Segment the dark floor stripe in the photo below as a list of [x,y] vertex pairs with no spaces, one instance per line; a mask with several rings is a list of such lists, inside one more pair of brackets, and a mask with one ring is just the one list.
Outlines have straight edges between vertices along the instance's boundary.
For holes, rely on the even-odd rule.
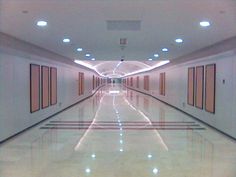
[[[200,128],[202,127],[196,128],[192,128],[188,127],[184,128],[165,128],[161,127],[159,128],[155,128],[149,127],[151,128],[122,128],[122,130],[205,130],[205,128]],[[39,129],[48,129],[65,130],[86,130],[89,128],[81,127],[42,127]],[[94,130],[120,130],[120,128],[108,127],[104,128],[100,127],[92,127],[89,129]]]
[[[122,124],[121,122],[122,126],[123,127],[132,126],[130,127],[137,126],[135,127],[142,126],[165,126],[163,127],[168,126],[201,126],[198,124]],[[48,124],[44,124],[47,126],[80,126],[82,127],[89,126],[92,124],[71,124],[67,123],[69,124],[61,123],[50,123]],[[91,126],[113,126],[111,127],[115,126],[115,127],[120,125],[118,124],[120,123],[115,123],[117,124],[94,124]]]
[[[189,121],[185,121],[187,122],[183,121],[152,121],[151,123],[195,123],[197,122]],[[49,121],[52,123],[91,123],[94,121]],[[121,123],[149,123],[148,121],[121,121]],[[117,123],[117,121],[96,121],[96,123]]]

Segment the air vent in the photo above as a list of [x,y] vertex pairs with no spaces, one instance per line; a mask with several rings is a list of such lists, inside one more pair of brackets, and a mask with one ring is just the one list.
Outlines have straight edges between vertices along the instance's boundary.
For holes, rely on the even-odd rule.
[[107,23],[107,30],[112,31],[137,31],[141,30],[141,21],[139,20],[108,20]]

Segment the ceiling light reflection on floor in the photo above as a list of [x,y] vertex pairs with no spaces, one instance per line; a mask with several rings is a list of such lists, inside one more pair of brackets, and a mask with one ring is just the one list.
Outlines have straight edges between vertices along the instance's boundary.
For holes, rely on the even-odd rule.
[[160,171],[156,168],[154,168],[153,171],[154,174],[156,174]]
[[108,94],[117,94],[121,92],[118,90],[113,90],[108,92],[110,93]]
[[88,173],[92,172],[91,171],[91,169],[90,168],[86,168],[85,172]]

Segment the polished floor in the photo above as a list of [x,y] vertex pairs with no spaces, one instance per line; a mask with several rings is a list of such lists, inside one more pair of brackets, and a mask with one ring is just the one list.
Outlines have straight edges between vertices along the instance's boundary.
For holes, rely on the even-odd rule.
[[236,142],[229,138],[184,114],[148,96],[116,86],[107,86],[99,91],[92,97],[50,119],[22,134],[8,141],[0,146],[0,177],[156,177],[236,177]]

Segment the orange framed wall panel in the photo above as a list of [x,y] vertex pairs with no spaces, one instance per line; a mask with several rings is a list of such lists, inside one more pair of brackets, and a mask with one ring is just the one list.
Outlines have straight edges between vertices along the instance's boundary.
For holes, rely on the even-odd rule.
[[49,81],[49,67],[47,66],[41,66],[41,85],[42,83],[41,88],[41,105],[42,109],[49,107],[49,103],[50,99],[49,94],[50,87],[49,86],[50,82]]
[[98,85],[97,81],[97,77],[95,77],[95,87],[96,89]]
[[160,73],[159,78],[159,94],[165,96],[166,84],[165,86],[166,81],[164,80],[166,80],[166,76],[165,71],[164,73]]
[[40,110],[40,66],[35,64],[30,64],[30,112],[33,113]]
[[51,67],[50,70],[50,104],[53,105],[57,104],[57,68]]
[[85,94],[84,93],[84,73],[81,73],[81,95]]
[[84,73],[80,72],[78,74],[79,79],[78,77],[78,82],[79,80],[78,84],[78,94],[79,96],[84,94]]
[[211,113],[215,113],[215,95],[216,73],[216,64],[209,64],[211,65],[206,65],[205,72],[205,109],[206,111]]
[[146,78],[147,77],[143,76],[143,89],[146,90]]
[[131,77],[130,82],[130,86],[133,87],[133,77]]
[[149,76],[147,75],[145,76],[144,77],[144,90],[145,90],[149,91]]
[[92,83],[92,87],[94,91],[95,88],[95,76],[93,74]]
[[137,76],[136,79],[136,88],[139,88],[139,76]]
[[196,69],[196,87],[195,91],[196,89],[195,100],[195,106],[200,109],[203,109],[203,105],[204,91],[204,66],[197,66]]
[[146,90],[149,91],[149,76],[146,76]]
[[162,95],[162,73],[160,73],[159,76],[159,94]]
[[188,69],[188,86],[187,91],[188,89],[187,94],[187,103],[192,106],[194,106],[194,93],[195,87],[194,89],[195,75],[195,68],[193,67],[189,68]]
[[166,88],[165,89],[166,85],[165,87],[166,80],[165,82],[166,76],[165,78],[165,73],[162,73],[162,95],[165,96],[165,92]]

